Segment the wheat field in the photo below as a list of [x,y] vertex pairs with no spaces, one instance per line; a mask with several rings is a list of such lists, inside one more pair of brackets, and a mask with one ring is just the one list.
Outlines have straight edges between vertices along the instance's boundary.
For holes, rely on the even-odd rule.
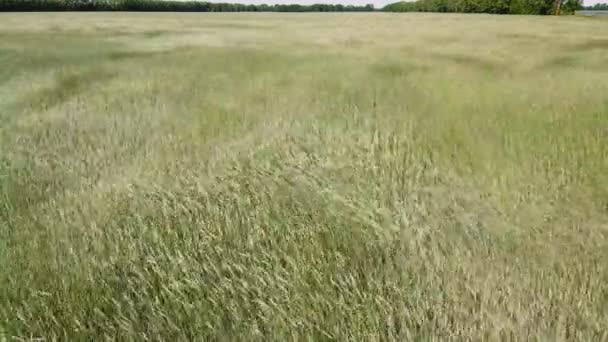
[[341,14],[0,13],[0,340],[280,340],[424,341],[465,340],[608,341],[608,22],[586,18],[515,16],[359,13]]

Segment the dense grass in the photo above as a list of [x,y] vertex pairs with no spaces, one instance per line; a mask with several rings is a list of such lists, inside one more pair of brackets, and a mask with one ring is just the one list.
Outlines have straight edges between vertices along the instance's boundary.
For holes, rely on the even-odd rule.
[[514,339],[602,341],[608,339],[608,47],[608,22],[573,18],[360,14],[297,15],[273,14],[1,14],[0,25],[0,337],[76,339],[357,340]]

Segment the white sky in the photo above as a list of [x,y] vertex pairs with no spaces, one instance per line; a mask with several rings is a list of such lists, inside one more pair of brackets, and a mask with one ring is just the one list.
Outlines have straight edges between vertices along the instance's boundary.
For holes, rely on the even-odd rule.
[[[397,2],[401,0],[209,0],[212,2],[244,3],[247,4],[317,4],[342,4],[346,5],[350,4],[355,5],[364,5],[370,3],[374,4],[375,8],[381,8],[387,4]],[[584,0],[585,5],[592,5],[598,3],[603,3],[608,2],[608,0]]]

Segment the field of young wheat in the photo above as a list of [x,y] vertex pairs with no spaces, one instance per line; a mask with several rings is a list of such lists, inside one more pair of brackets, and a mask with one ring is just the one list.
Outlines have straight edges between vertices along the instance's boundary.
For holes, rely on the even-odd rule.
[[159,340],[475,340],[606,341],[608,334],[608,22],[584,18],[417,14],[338,14],[0,13],[0,338]]

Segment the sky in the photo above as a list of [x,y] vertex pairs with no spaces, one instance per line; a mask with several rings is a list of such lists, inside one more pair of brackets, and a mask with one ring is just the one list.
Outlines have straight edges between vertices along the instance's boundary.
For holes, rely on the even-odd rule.
[[[210,0],[213,2],[228,2],[235,3],[258,4],[295,4],[293,3],[302,4],[338,4],[338,3],[346,5],[363,5],[371,3],[377,8],[380,8],[387,4],[396,2],[401,0],[229,0]],[[608,2],[608,0],[584,0],[585,5],[593,5],[597,3],[603,3]]]

